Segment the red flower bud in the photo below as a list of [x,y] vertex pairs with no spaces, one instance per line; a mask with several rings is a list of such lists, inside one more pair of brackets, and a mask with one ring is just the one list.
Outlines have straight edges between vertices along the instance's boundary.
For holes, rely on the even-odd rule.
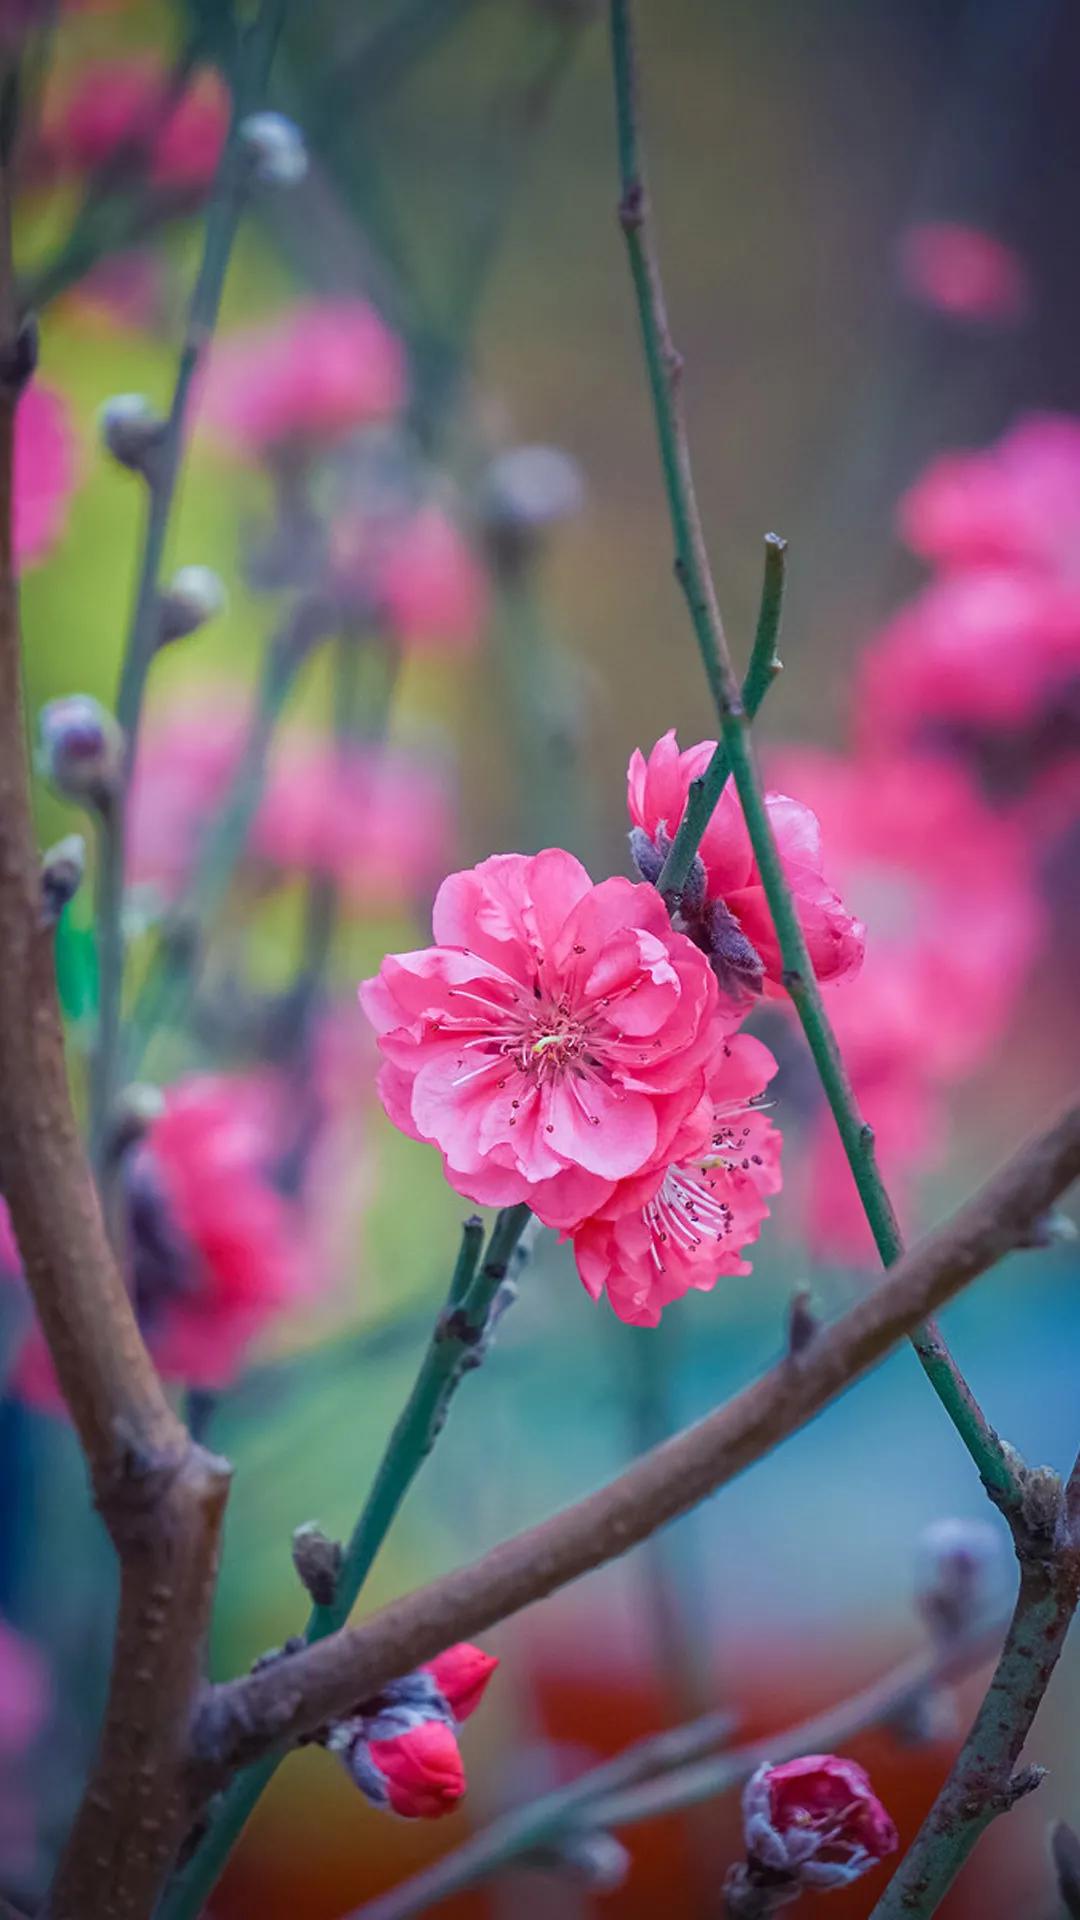
[[898,1834],[886,1810],[874,1794],[867,1772],[854,1761],[832,1755],[809,1755],[777,1766],[763,1764],[749,1780],[743,1794],[744,1831],[750,1864],[789,1875],[803,1885],[825,1891],[852,1882],[898,1846]]
[[464,1721],[476,1710],[499,1661],[475,1645],[465,1642],[454,1645],[425,1665],[425,1670],[432,1674],[439,1689],[457,1720]]
[[432,1819],[449,1814],[466,1791],[465,1772],[453,1730],[440,1720],[426,1720],[399,1737],[367,1743],[366,1758],[381,1778],[389,1807],[402,1817]]

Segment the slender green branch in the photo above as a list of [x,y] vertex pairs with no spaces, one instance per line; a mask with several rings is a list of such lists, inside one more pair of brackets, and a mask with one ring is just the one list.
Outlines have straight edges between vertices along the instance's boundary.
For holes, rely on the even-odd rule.
[[[345,1550],[332,1603],[314,1606],[303,1637],[308,1646],[326,1637],[345,1624],[404,1499],[444,1425],[451,1401],[466,1372],[478,1362],[496,1298],[512,1272],[532,1216],[528,1206],[519,1205],[500,1212],[483,1263],[478,1267],[483,1228],[477,1219],[467,1221],[444,1312],[440,1316],[403,1412],[392,1432],[365,1503]],[[237,1774],[216,1804],[199,1847],[177,1875],[162,1905],[159,1920],[197,1920],[252,1810],[287,1752],[285,1747]]]
[[[827,1015],[774,836],[751,749],[747,719],[719,614],[694,485],[681,392],[682,360],[672,342],[659,268],[651,237],[640,147],[637,76],[629,0],[611,0],[611,31],[621,189],[620,210],[635,291],[675,548],[675,571],[684,592],[720,722],[720,729],[780,946],[786,986],[795,1005],[833,1113],[883,1264],[892,1264],[904,1249],[898,1223],[876,1163],[873,1131],[863,1119]],[[975,1463],[991,1497],[1011,1516],[1021,1509],[1021,1484],[1012,1456],[984,1416],[935,1324],[929,1322],[911,1337],[922,1366]]]
[[[777,650],[785,589],[787,542],[772,532],[765,537],[764,572],[758,618],[749,665],[741,689],[742,705],[748,721],[755,717],[768,690],[783,669]],[[682,819],[656,885],[670,903],[675,902],[683,889],[704,834],[732,769],[724,740],[719,741],[704,773],[691,784]]]
[[837,1750],[868,1728],[895,1721],[937,1689],[954,1683],[991,1654],[1001,1635],[1001,1621],[975,1629],[944,1657],[939,1650],[920,1651],[856,1693],[789,1729],[737,1748],[728,1747],[724,1717],[711,1715],[640,1743],[566,1785],[506,1815],[425,1870],[360,1909],[350,1920],[407,1920],[459,1892],[487,1880],[515,1865],[557,1866],[560,1843],[574,1837],[625,1827],[700,1805],[742,1785],[763,1762],[779,1763],[806,1753]]
[[137,585],[117,695],[117,717],[125,735],[125,770],[99,895],[100,1027],[90,1067],[90,1127],[92,1154],[99,1176],[115,1086],[124,968],[123,921],[126,793],[134,765],[145,686],[159,639],[159,583],[170,518],[185,445],[187,419],[195,375],[204,358],[216,324],[230,256],[245,198],[245,163],[240,129],[243,120],[264,95],[288,0],[265,0],[241,48],[234,90],[230,131],[208,205],[203,254],[191,299],[167,423],[148,483],[148,502]]

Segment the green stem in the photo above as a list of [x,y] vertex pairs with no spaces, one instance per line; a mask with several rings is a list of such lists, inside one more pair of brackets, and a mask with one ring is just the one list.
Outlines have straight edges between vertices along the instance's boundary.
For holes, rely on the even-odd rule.
[[[483,1229],[478,1219],[467,1220],[445,1308],[438,1321],[411,1392],[386,1447],[366,1501],[345,1550],[333,1604],[313,1607],[303,1636],[308,1645],[327,1636],[345,1623],[406,1495],[440,1433],[457,1387],[475,1361],[495,1297],[514,1266],[531,1213],[524,1204],[504,1209],[498,1216],[483,1263],[477,1271]],[[212,1810],[207,1830],[194,1854],[176,1876],[162,1904],[158,1920],[197,1920],[250,1814],[286,1753],[278,1752],[237,1774]]]
[[[876,1163],[873,1131],[863,1120],[825,1009],[771,825],[751,749],[748,724],[718,608],[698,506],[681,397],[682,360],[671,339],[659,266],[652,244],[640,150],[637,77],[629,0],[611,0],[611,32],[621,189],[620,210],[635,291],[675,549],[675,569],[687,601],[699,649],[719,718],[721,733],[780,947],[786,987],[796,1007],[839,1131],[883,1264],[890,1265],[903,1250],[900,1228]],[[991,1496],[1010,1514],[1020,1511],[1021,1484],[1011,1456],[982,1413],[935,1323],[928,1323],[912,1336],[916,1353],[941,1402],[974,1461]]]
[[223,802],[210,823],[184,896],[172,909],[166,929],[133,1002],[127,1033],[125,1069],[130,1076],[137,1071],[148,1043],[163,1021],[172,1020],[189,989],[198,960],[193,949],[221,906],[236,865],[245,847],[264,792],[269,746],[308,649],[298,626],[303,613],[297,612],[269,644],[264,657],[239,758]]
[[[787,542],[772,532],[765,537],[764,572],[759,612],[749,665],[741,689],[741,702],[748,720],[754,719],[768,690],[783,668],[777,651],[786,577]],[[691,784],[683,816],[656,885],[670,903],[678,901],[704,834],[731,771],[727,748],[721,739],[704,773]]]
[[167,533],[185,444],[185,431],[193,382],[214,332],[232,247],[243,208],[245,171],[240,125],[264,94],[288,0],[265,0],[242,47],[233,97],[230,131],[208,206],[203,254],[190,304],[166,429],[148,485],[148,505],[136,593],[117,694],[117,717],[125,736],[125,769],[113,825],[113,845],[103,874],[98,932],[100,961],[100,1023],[90,1076],[90,1131],[92,1151],[99,1172],[115,1089],[124,969],[123,915],[127,793],[134,765],[145,687],[159,637],[159,581]]

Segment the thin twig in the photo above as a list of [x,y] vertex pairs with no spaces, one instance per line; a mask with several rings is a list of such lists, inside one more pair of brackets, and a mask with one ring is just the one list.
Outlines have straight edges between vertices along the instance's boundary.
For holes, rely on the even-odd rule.
[[[303,1636],[309,1646],[339,1631],[349,1616],[400,1507],[445,1423],[451,1402],[466,1371],[477,1362],[497,1294],[503,1288],[532,1216],[526,1205],[504,1209],[492,1234],[485,1259],[477,1272],[482,1232],[478,1219],[466,1222],[445,1309],[440,1316],[404,1410],[392,1432],[354,1531],[346,1546],[332,1602],[314,1607]],[[215,1807],[197,1849],[176,1876],[163,1903],[159,1920],[193,1920],[200,1914],[250,1814],[288,1749],[287,1742],[236,1776]]]
[[[765,537],[765,560],[759,612],[749,665],[741,689],[742,706],[748,720],[754,719],[768,690],[783,668],[777,651],[785,590],[787,542],[772,532]],[[656,884],[669,902],[677,901],[731,770],[726,745],[720,740],[704,773],[691,784],[683,817]]]
[[712,1800],[740,1785],[764,1762],[776,1763],[808,1753],[838,1751],[865,1729],[895,1720],[929,1694],[954,1683],[991,1654],[1001,1638],[1001,1621],[971,1634],[944,1656],[937,1650],[920,1651],[856,1693],[792,1727],[741,1747],[731,1748],[723,1738],[709,1737],[709,1721],[703,1720],[643,1742],[544,1797],[506,1815],[419,1874],[357,1910],[349,1920],[405,1920],[515,1865],[557,1864],[559,1842],[572,1836],[618,1829]]
[[92,1157],[100,1179],[115,1088],[120,1027],[124,966],[123,912],[126,840],[126,796],[134,766],[146,682],[159,640],[159,584],[169,523],[185,445],[188,413],[196,374],[204,359],[216,324],[233,243],[243,209],[246,179],[241,123],[264,94],[288,0],[265,0],[242,46],[235,80],[230,130],[208,205],[203,253],[190,304],[166,429],[148,481],[148,505],[134,605],[121,670],[115,711],[125,737],[125,762],[121,793],[117,795],[104,852],[98,907],[99,981],[98,1028],[90,1074],[90,1132]]
[[476,1562],[410,1594],[357,1627],[348,1627],[280,1664],[213,1690],[197,1720],[195,1748],[203,1763],[203,1786],[214,1786],[228,1770],[305,1734],[459,1639],[469,1637],[611,1560],[698,1503],[788,1437],[884,1356],[903,1335],[1004,1254],[1023,1245],[1032,1225],[1080,1173],[1080,1106],[1009,1161],[946,1225],[906,1254],[799,1358],[782,1362],[706,1419],[646,1455],[608,1485],[541,1524],[505,1541]]
[[[48,1905],[51,1920],[74,1920],[100,1908],[102,1888],[109,1888],[110,1911],[131,1920],[147,1915],[183,1828],[183,1801],[178,1782],[194,1695],[199,1685],[229,1470],[193,1444],[169,1405],[142,1341],[128,1295],[112,1257],[70,1101],[50,936],[40,914],[40,871],[31,818],[21,675],[18,605],[12,558],[12,441],[17,390],[11,382],[0,391],[0,964],[0,1157],[4,1190],[31,1294],[87,1462],[96,1501],[121,1561],[120,1599],[108,1703],[97,1757],[58,1868]],[[5,164],[0,181],[0,362],[11,365],[16,334],[10,235],[11,181]]]
[[[683,362],[673,343],[650,221],[641,154],[636,63],[629,0],[611,0],[611,29],[621,193],[619,210],[634,284],[675,547],[675,572],[685,595],[720,724],[720,729],[780,946],[786,987],[795,1005],[833,1113],[881,1259],[887,1266],[901,1255],[903,1245],[896,1217],[876,1163],[873,1131],[863,1119],[829,1022],[775,838],[751,750],[748,724],[718,608],[694,484],[681,390]],[[936,1325],[915,1329],[912,1342],[927,1376],[974,1461],[989,1493],[1008,1515],[1018,1512],[1021,1490],[1012,1459],[978,1405]]]

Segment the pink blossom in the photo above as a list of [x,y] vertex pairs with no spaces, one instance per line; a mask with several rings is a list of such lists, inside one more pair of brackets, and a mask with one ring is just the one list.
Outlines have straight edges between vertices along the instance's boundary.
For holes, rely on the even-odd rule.
[[706,1071],[717,1036],[717,987],[704,956],[686,937],[674,932],[656,889],[615,877],[595,886],[571,854],[551,848],[537,856],[500,855],[447,879],[439,890],[433,914],[434,947],[388,957],[360,992],[384,1057],[378,1087],[389,1117],[407,1134],[440,1146],[451,1186],[482,1204],[527,1201],[546,1224],[572,1229],[609,1200],[618,1182],[665,1164],[686,1120],[704,1104]]
[[748,1782],[743,1795],[745,1841],[750,1864],[791,1877],[801,1885],[824,1891],[851,1883],[896,1849],[900,1839],[865,1770],[853,1761],[833,1755],[810,1755],[778,1765],[761,1765]]
[[437,507],[428,507],[394,529],[386,539],[376,573],[376,599],[389,628],[407,647],[468,649],[478,644],[488,615],[488,587],[485,572],[454,523]]
[[[780,793],[769,793],[766,804],[816,973],[821,981],[837,980],[856,972],[862,960],[864,931],[822,876],[823,857],[820,827],[809,807]],[[740,803],[729,778],[700,844],[710,899],[721,901],[764,965],[766,992],[781,994],[783,963]],[[716,745],[709,740],[680,752],[674,730],[658,740],[647,760],[635,750],[628,769],[628,802],[631,819],[655,844],[662,832],[673,839],[681,821],[691,783],[705,771]]]
[[426,1720],[404,1733],[388,1739],[368,1741],[365,1759],[385,1798],[378,1802],[404,1818],[436,1819],[451,1813],[466,1792],[466,1775],[453,1729],[441,1720]]
[[[167,1090],[163,1112],[123,1160],[122,1189],[127,1212],[130,1262],[128,1278],[142,1332],[164,1378],[215,1391],[229,1385],[241,1371],[251,1344],[279,1315],[303,1303],[310,1293],[292,1209],[270,1182],[268,1163],[273,1145],[272,1109],[263,1086],[222,1076],[193,1075]],[[16,1371],[17,1389],[32,1403],[54,1412],[60,1407],[59,1391],[42,1335],[35,1324],[26,1339]],[[14,1273],[0,1246],[0,1260]]]
[[127,141],[149,145],[148,172],[154,186],[200,191],[213,179],[225,140],[229,115],[227,91],[216,73],[205,69],[169,110],[167,75],[151,60],[137,58],[95,62],[80,68],[72,87],[50,108],[45,139],[49,154],[62,169],[88,170],[103,166]]
[[606,1290],[612,1308],[624,1322],[657,1325],[663,1308],[692,1288],[709,1291],[721,1277],[749,1274],[751,1268],[741,1251],[757,1237],[768,1210],[767,1197],[780,1188],[780,1134],[755,1104],[777,1065],[766,1048],[750,1035],[735,1034],[722,1046],[710,1070],[707,1085],[707,1128],[704,1138],[697,1114],[670,1148],[670,1163],[658,1173],[619,1183],[606,1207],[579,1227],[572,1238],[580,1276],[594,1299]]
[[489,1683],[500,1663],[498,1659],[474,1644],[464,1642],[456,1644],[425,1665],[424,1670],[430,1673],[457,1721],[462,1721],[470,1717],[480,1704]]
[[[454,830],[452,794],[436,758],[402,748],[362,744],[341,748],[296,724],[280,731],[271,753],[265,792],[252,831],[249,849],[255,858],[287,873],[317,873],[334,881],[354,906],[395,904],[425,893],[445,865]],[[144,729],[133,788],[129,850],[129,876],[174,897],[190,876],[202,840],[229,789],[240,758],[247,724],[240,690],[223,684],[214,693],[176,702]]]
[[[870,931],[865,964],[858,978],[830,998],[829,1015],[864,1115],[874,1127],[879,1161],[902,1216],[909,1211],[916,1178],[941,1150],[946,1130],[944,1093],[978,1068],[1006,1031],[1037,954],[1043,921],[1021,832],[991,812],[960,767],[941,761],[879,756],[851,760],[805,747],[774,756],[769,769],[805,795],[819,817],[843,895],[864,913]],[[823,1102],[816,1108],[801,1155],[794,1156],[794,1178],[803,1196],[804,1228],[814,1249],[861,1262],[872,1250],[869,1231],[832,1117]]]
[[367,302],[360,299],[299,303],[274,322],[227,334],[213,349],[203,396],[204,417],[211,430],[223,441],[250,456],[301,452],[395,415],[406,398],[406,366],[402,346]]
[[1004,744],[1036,724],[1080,670],[1080,585],[1050,575],[1000,567],[957,571],[937,578],[885,625],[861,657],[857,694],[860,737],[868,749],[879,750],[913,741],[946,746],[978,735],[995,734]]
[[1030,301],[1030,286],[1026,267],[1016,252],[990,233],[956,222],[924,222],[909,227],[900,239],[899,263],[902,280],[908,294],[951,319],[981,323],[1009,323],[1025,317]]
[[0,1619],[0,1758],[7,1760],[23,1755],[43,1729],[52,1704],[52,1687],[44,1659],[38,1648],[4,1621]]
[[1071,415],[1045,413],[1024,416],[995,444],[976,451],[945,453],[932,462],[899,503],[901,537],[923,558],[947,569],[1014,567],[1050,573],[1080,585],[1080,420]]
[[16,558],[21,566],[40,560],[62,533],[68,504],[75,483],[74,440],[66,405],[55,390],[33,381],[20,398],[16,414],[14,453],[14,537]]

